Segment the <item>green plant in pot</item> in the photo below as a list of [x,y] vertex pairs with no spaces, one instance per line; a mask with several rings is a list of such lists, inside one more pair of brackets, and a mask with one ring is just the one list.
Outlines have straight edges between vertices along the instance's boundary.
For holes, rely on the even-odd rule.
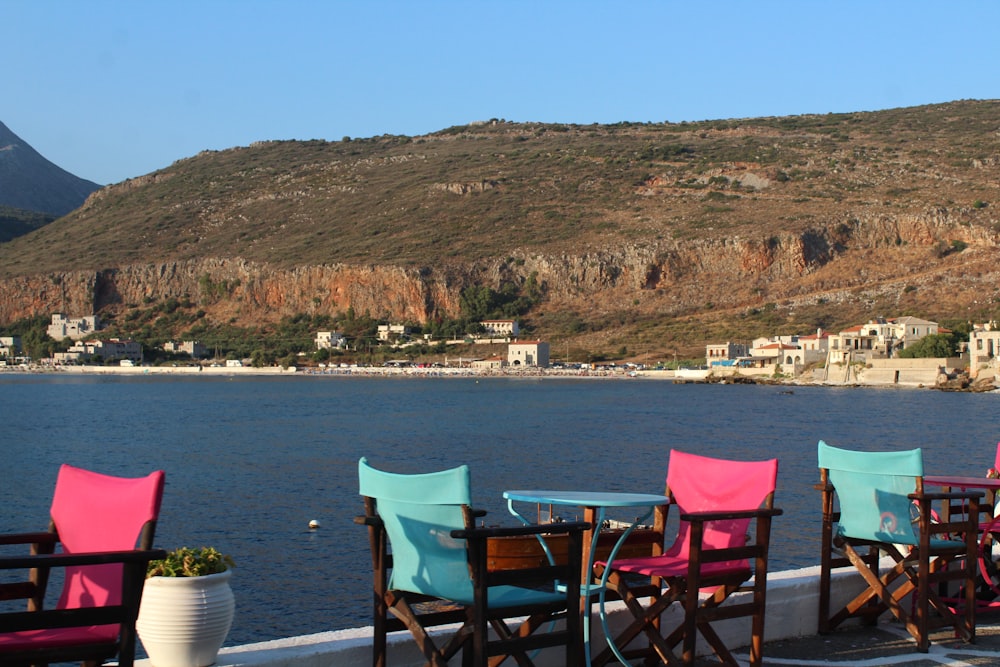
[[150,562],[136,627],[140,639],[154,667],[206,667],[214,663],[231,626],[235,609],[234,597],[229,582],[234,562],[232,558],[212,547],[182,547],[169,552],[166,558]]
[[221,573],[235,566],[233,559],[228,555],[222,553],[212,547],[202,547],[196,548],[182,547],[167,553],[167,557],[161,560],[150,561],[147,572],[147,578],[156,576],[171,577],[195,577]]

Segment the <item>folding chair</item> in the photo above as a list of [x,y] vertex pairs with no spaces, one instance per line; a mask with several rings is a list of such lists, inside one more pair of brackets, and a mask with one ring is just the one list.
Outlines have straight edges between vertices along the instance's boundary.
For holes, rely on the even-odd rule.
[[[0,613],[0,665],[23,665],[78,660],[93,666],[117,655],[121,667],[130,667],[134,661],[135,627],[148,561],[166,556],[164,551],[151,548],[163,492],[164,474],[161,470],[141,478],[112,477],[63,464],[60,469],[51,508],[50,531],[0,536],[0,545],[30,545],[30,555],[0,557],[0,570],[28,570],[28,581],[0,583],[0,600],[27,600],[27,611]],[[55,609],[44,610],[47,585],[52,568],[64,568],[64,584]]]
[[[977,533],[981,491],[941,493],[924,492],[922,450],[866,452],[840,449],[819,441],[818,452],[823,509],[819,633],[828,633],[849,618],[860,618],[873,625],[884,611],[891,611],[914,638],[919,652],[929,651],[929,632],[932,627],[953,626],[955,633],[969,643],[975,640]],[[860,573],[868,588],[835,613],[830,614],[832,569],[852,566]],[[939,588],[958,581],[963,598],[962,612],[950,607]],[[886,573],[880,571],[880,554],[888,556],[892,561]],[[933,503],[949,502],[944,511],[933,513]],[[910,611],[903,598],[914,593]],[[931,624],[931,611],[939,615],[938,623]],[[934,516],[948,517],[943,521],[935,521]]]
[[[675,646],[682,645],[681,661],[686,665],[694,665],[697,634],[701,634],[721,662],[737,664],[733,656],[711,624],[724,619],[752,616],[750,663],[756,667],[761,664],[766,594],[766,580],[771,520],[783,512],[773,506],[778,464],[776,459],[753,462],[722,460],[671,450],[665,492],[671,503],[656,510],[653,529],[665,534],[669,508],[675,504],[679,513],[679,529],[669,549],[660,542],[649,557],[621,559],[595,565],[595,576],[607,576],[607,589],[622,598],[634,619],[592,663],[599,666],[613,660],[616,649],[624,659],[643,658],[676,665]],[[682,622],[672,629],[664,629],[662,616],[675,603],[684,610]],[[644,633],[647,645],[635,649],[627,646]],[[744,599],[729,599],[740,590],[750,592]],[[754,522],[754,538],[751,544],[747,532]],[[649,595],[649,605],[641,602]]]
[[[464,665],[498,665],[511,655],[522,666],[532,665],[533,651],[550,647],[564,647],[563,665],[580,665],[582,652],[580,586],[583,531],[590,526],[583,522],[497,528],[476,528],[474,518],[484,515],[471,509],[470,472],[466,465],[443,471],[409,475],[374,470],[363,457],[359,462],[359,485],[367,514],[354,521],[368,526],[374,574],[374,666],[387,667],[386,634],[390,631],[408,628],[430,666],[442,667],[461,650]],[[520,570],[490,571],[487,567],[487,542],[490,538],[519,535],[568,535],[570,542],[568,562]],[[435,642],[428,627],[455,622],[461,627]],[[527,618],[513,627],[507,623],[518,617]]]

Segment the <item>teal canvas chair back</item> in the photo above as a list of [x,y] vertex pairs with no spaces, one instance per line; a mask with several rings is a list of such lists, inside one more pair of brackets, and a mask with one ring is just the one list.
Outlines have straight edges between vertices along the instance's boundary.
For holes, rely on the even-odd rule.
[[466,528],[463,507],[471,504],[469,467],[465,465],[443,471],[420,474],[402,474],[380,471],[368,465],[366,457],[359,460],[359,486],[361,495],[375,500],[377,510],[389,539],[393,560],[390,588],[429,595],[467,604],[472,604],[473,594],[465,542],[451,537],[451,530]]
[[852,538],[911,545],[918,545],[918,537],[911,520],[912,502],[907,496],[917,489],[917,478],[923,477],[922,449],[887,452],[865,452],[841,449],[829,445],[821,440],[818,445],[818,465],[829,472],[829,480],[836,490],[841,512],[837,530],[839,535]]

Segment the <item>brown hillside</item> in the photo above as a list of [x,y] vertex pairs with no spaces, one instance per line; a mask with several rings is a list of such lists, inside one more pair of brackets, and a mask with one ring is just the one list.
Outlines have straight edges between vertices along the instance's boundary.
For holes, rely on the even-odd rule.
[[[152,174],[104,188],[73,213],[0,247],[0,323],[57,310],[100,310],[109,316],[150,300],[187,296],[201,301],[210,319],[243,322],[273,320],[298,313],[368,312],[374,317],[421,322],[458,315],[460,289],[469,285],[523,285],[534,275],[544,298],[522,318],[532,333],[560,345],[652,355],[696,353],[706,341],[839,326],[872,316],[912,314],[933,319],[981,319],[997,316],[996,248],[1000,205],[1000,100],[963,102],[877,112],[667,124],[571,125],[516,124],[499,121],[460,127],[417,138],[387,136],[338,142],[265,142],[244,148],[203,153]],[[205,300],[206,284],[231,287]]]

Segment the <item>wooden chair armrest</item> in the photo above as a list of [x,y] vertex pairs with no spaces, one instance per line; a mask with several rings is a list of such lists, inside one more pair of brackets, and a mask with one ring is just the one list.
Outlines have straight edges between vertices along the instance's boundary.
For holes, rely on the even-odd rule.
[[783,514],[783,510],[776,508],[767,509],[762,507],[761,509],[737,511],[707,511],[684,513],[680,515],[680,519],[689,522],[701,522],[701,523],[713,521],[746,519],[772,517]]
[[35,532],[12,534],[6,534],[0,535],[0,545],[31,544],[39,544],[53,545],[59,541],[55,533],[44,531]]
[[559,522],[561,523],[538,524],[504,527],[481,527],[451,530],[451,536],[456,539],[487,539],[497,537],[555,534],[569,534],[575,532],[582,532],[592,527],[589,522]]
[[115,606],[87,607],[19,612],[9,612],[0,614],[0,619],[6,632],[115,624],[121,623],[125,614],[124,609],[120,604]]
[[43,567],[60,567],[117,563],[138,563],[165,558],[167,554],[166,550],[158,549],[149,550],[135,550],[104,552],[95,552],[68,554],[46,554],[26,556],[6,557],[0,557],[0,570],[9,569],[23,569]]

